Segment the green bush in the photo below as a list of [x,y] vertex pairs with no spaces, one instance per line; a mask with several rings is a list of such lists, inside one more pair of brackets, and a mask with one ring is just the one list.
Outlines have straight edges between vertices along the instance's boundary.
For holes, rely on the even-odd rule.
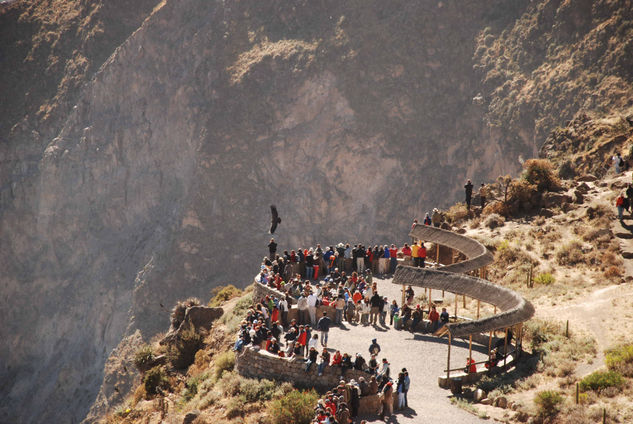
[[542,159],[529,159],[524,164],[524,171],[523,178],[529,183],[536,186],[537,190],[540,192],[555,190],[560,187],[560,181],[554,172],[554,168],[549,160]]
[[143,382],[145,389],[146,393],[149,395],[159,394],[160,389],[165,389],[169,387],[169,381],[162,367],[158,366],[151,369],[144,375]]
[[240,386],[240,390],[247,402],[267,401],[272,399],[276,393],[277,384],[270,380],[265,379],[259,380],[252,380],[243,380]]
[[243,396],[238,396],[240,397],[235,397],[230,399],[227,403],[226,408],[226,414],[227,418],[234,418],[243,415],[246,402]]
[[314,414],[314,408],[318,400],[318,395],[314,390],[304,391],[293,390],[284,396],[272,402],[269,410],[273,423],[278,424],[310,424]]
[[539,392],[535,395],[534,401],[538,408],[538,412],[539,416],[544,417],[552,417],[556,415],[560,410],[561,405],[563,402],[563,398],[560,393],[555,391],[547,390]]
[[597,371],[582,379],[580,383],[580,389],[583,391],[592,390],[598,392],[611,387],[620,388],[624,384],[624,380],[621,374],[615,371]]
[[548,285],[554,284],[555,280],[554,276],[550,273],[540,273],[542,274],[538,274],[534,279],[535,284]]
[[197,376],[191,378],[185,382],[185,388],[183,393],[183,397],[186,403],[187,402],[194,398],[198,391],[199,386],[202,380],[201,376]]
[[235,355],[233,351],[226,351],[216,356],[215,362],[215,366],[214,371],[215,379],[218,380],[222,375],[224,371],[233,371],[235,364]]
[[241,296],[243,292],[241,290],[230,284],[226,286],[220,286],[214,287],[211,291],[211,299],[209,302],[208,306],[213,307],[218,307],[222,305],[229,300]]
[[151,345],[144,345],[135,353],[134,360],[134,364],[139,371],[142,372],[146,371],[153,362],[155,360],[155,356],[152,349]]
[[605,352],[606,359],[604,359],[609,370],[616,371],[627,377],[633,377],[633,344],[629,344],[616,347]]

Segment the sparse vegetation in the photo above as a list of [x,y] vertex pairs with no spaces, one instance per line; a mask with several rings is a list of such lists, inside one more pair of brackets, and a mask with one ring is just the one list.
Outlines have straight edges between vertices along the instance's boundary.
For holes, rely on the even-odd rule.
[[143,380],[143,384],[145,391],[146,395],[155,395],[159,393],[163,389],[169,388],[169,381],[164,370],[162,366],[158,366],[151,369],[145,373]]
[[582,379],[580,383],[580,389],[584,391],[591,390],[599,392],[603,391],[609,388],[620,388],[624,383],[624,378],[618,371],[597,371]]
[[235,356],[234,352],[230,351],[226,351],[218,355],[215,359],[214,375],[216,380],[220,379],[220,378],[225,371],[233,371],[235,364]]
[[554,167],[550,161],[543,159],[530,159],[525,162],[523,167],[524,169],[523,178],[532,185],[534,185],[539,192],[552,191],[560,188],[560,181],[554,172]]
[[605,361],[609,370],[617,372],[627,377],[633,377],[633,344],[626,344],[607,350],[605,353]]
[[134,364],[139,371],[142,372],[146,371],[151,363],[154,361],[155,357],[152,347],[149,345],[144,345],[135,353],[134,360]]
[[211,299],[208,304],[208,306],[213,307],[217,307],[221,306],[228,301],[232,299],[240,296],[244,293],[241,290],[230,284],[226,286],[220,286],[214,287],[211,291]]
[[554,283],[555,281],[555,277],[550,273],[541,273],[534,277],[534,283],[544,285],[549,285]]
[[280,398],[272,402],[270,409],[270,413],[274,424],[309,424],[313,418],[314,412],[314,407],[319,397],[315,390],[305,391],[293,390]]
[[576,265],[585,261],[584,255],[582,251],[582,246],[580,242],[576,240],[563,244],[556,252],[556,260],[559,265],[568,266]]
[[562,395],[558,392],[550,390],[542,391],[537,393],[534,399],[535,404],[538,406],[538,415],[544,418],[549,418],[555,416],[560,410],[561,404],[563,403],[563,399]]

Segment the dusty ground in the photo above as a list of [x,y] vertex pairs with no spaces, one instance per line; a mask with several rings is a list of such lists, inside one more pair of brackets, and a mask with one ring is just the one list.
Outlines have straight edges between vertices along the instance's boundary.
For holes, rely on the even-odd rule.
[[[396,330],[392,327],[351,325],[344,321],[342,328],[335,327],[330,332],[328,346],[355,355],[358,351],[367,361],[369,357],[368,349],[372,339],[377,338],[382,350],[377,359],[387,358],[391,365],[391,378],[397,378],[397,372],[406,366],[411,379],[411,387],[408,396],[409,408],[395,413],[389,422],[396,423],[481,423],[479,418],[451,404],[449,399],[451,392],[438,387],[438,376],[442,375],[446,368],[447,352],[447,341],[427,334]],[[391,279],[374,279],[378,284],[378,292],[391,300],[396,299],[399,305],[401,300],[401,287],[391,283]],[[468,356],[468,344],[459,341],[452,344],[451,359],[451,369],[464,365]],[[488,352],[481,347],[480,351],[474,351],[473,356],[476,361],[484,360]],[[380,422],[379,417],[365,417],[370,422]],[[420,293],[416,289],[416,296]]]

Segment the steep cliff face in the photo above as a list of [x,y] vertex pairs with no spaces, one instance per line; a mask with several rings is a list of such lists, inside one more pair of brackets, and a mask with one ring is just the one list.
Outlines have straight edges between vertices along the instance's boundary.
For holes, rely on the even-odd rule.
[[[206,298],[211,287],[221,283],[246,284],[254,272],[253,266],[266,252],[269,203],[277,203],[283,220],[276,237],[283,249],[344,240],[376,243],[403,241],[412,218],[435,206],[453,203],[466,176],[480,180],[516,170],[518,155],[530,156],[539,144],[533,135],[510,140],[499,127],[488,125],[492,106],[472,99],[482,89],[481,75],[472,71],[481,34],[512,27],[522,13],[534,7],[529,2],[477,1],[422,2],[244,1],[169,0],[159,5],[136,32],[119,46],[91,80],[72,96],[75,107],[63,109],[64,122],[51,138],[33,133],[28,125],[1,145],[4,164],[0,209],[2,285],[1,379],[10,383],[0,387],[0,421],[76,421],[85,417],[103,378],[104,362],[123,337],[139,329],[145,338],[167,326],[165,310],[179,298],[195,295]],[[98,415],[118,396],[111,384],[105,384],[92,416]],[[518,134],[532,131],[532,121],[511,127]],[[120,349],[133,353],[133,336]]]

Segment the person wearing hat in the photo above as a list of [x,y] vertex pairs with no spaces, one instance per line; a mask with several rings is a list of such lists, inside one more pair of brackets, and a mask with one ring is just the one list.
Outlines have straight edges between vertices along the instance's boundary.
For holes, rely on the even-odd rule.
[[378,372],[377,379],[381,384],[385,384],[386,381],[389,380],[390,376],[390,369],[389,364],[386,358],[382,358],[382,365],[380,371]]
[[370,344],[369,349],[370,354],[374,355],[378,355],[379,354],[381,350],[380,346],[377,342],[377,339],[372,339],[372,343]]

